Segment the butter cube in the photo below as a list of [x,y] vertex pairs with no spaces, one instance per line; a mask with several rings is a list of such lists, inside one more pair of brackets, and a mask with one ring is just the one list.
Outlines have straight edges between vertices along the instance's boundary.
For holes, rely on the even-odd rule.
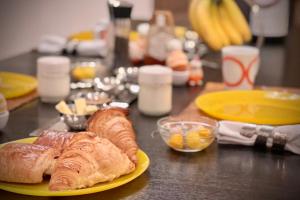
[[55,106],[56,110],[57,110],[61,113],[62,113],[66,114],[71,115],[73,114],[69,107],[68,106],[65,102],[66,101],[62,101],[60,102]]
[[86,114],[85,110],[86,112],[86,107],[87,107],[85,98],[77,98],[79,99],[75,99],[75,104],[76,114],[80,115],[84,115]]

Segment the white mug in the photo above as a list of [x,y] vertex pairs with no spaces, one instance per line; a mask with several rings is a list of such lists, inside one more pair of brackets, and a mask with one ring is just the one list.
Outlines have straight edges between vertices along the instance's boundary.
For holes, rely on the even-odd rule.
[[259,69],[260,58],[259,55],[259,49],[255,47],[249,46],[229,46],[222,49],[222,71],[224,84],[227,89],[251,89],[253,88],[256,76]]

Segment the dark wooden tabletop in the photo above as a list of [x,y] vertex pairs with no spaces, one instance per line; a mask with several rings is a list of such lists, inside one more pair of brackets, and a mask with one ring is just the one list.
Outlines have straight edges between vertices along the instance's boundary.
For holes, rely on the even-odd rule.
[[[151,132],[156,129],[157,118],[141,115],[137,109],[136,102],[130,108],[130,117],[136,130],[138,144],[150,157],[151,163],[147,171],[134,180],[120,187],[106,191],[88,195],[71,197],[64,197],[64,199],[78,200],[83,199],[174,199],[257,199],[300,199],[300,156],[289,153],[277,154],[258,151],[248,147],[224,146],[214,143],[204,151],[196,153],[181,153],[168,149],[158,134],[151,138]],[[287,54],[286,47],[281,44],[265,46],[261,51],[262,61],[256,84],[263,85],[300,87],[300,81],[294,78],[299,71],[300,66],[295,67],[299,59],[294,55],[293,60]],[[7,126],[0,134],[0,143],[27,137],[30,132],[50,122],[59,116],[54,109],[54,105],[41,103],[38,99],[12,112]],[[5,60],[0,62],[0,70],[19,72],[34,75],[36,71],[36,59],[41,55],[32,52],[23,54],[14,58]],[[199,93],[202,87],[190,88],[186,87],[179,87],[173,89],[173,105],[172,114],[180,113]],[[62,198],[24,196],[0,190],[1,199],[60,199]],[[205,81],[221,81],[221,70],[205,68]],[[220,54],[209,54],[206,59],[219,62]]]

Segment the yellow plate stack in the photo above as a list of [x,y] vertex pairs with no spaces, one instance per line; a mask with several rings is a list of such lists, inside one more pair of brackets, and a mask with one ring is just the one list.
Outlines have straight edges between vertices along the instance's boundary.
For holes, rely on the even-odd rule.
[[213,117],[220,119],[237,121],[260,124],[280,125],[300,123],[300,95],[292,93],[272,91],[253,90],[251,91],[227,91],[211,93],[197,97],[195,102],[198,108]]
[[2,93],[6,99],[9,99],[19,97],[27,94],[31,92],[35,89],[37,88],[37,79],[31,76],[21,74],[9,72],[5,72],[1,71],[0,74],[0,93]]

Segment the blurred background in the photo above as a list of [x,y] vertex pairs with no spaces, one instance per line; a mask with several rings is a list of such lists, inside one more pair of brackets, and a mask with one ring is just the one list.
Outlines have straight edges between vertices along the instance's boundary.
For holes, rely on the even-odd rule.
[[[108,19],[109,17],[106,0],[53,0],[49,1],[45,0],[0,0],[0,25],[1,29],[0,34],[0,60],[14,56],[36,47],[41,37],[46,34],[52,34],[64,36],[68,36],[72,33],[92,28],[100,19]],[[166,9],[176,13],[174,16],[176,25],[180,25],[190,27],[187,12],[190,0],[127,0],[134,4],[132,16],[133,20],[140,21],[145,21],[150,19],[153,13],[154,9]],[[295,0],[290,0],[290,35],[300,35],[300,11],[300,2]],[[250,9],[243,0],[237,0],[237,2],[247,16],[249,16]],[[299,38],[296,43],[300,43]]]
[[[106,0],[50,0],[28,0],[24,1],[20,0],[0,0],[0,25],[1,29],[0,34],[0,60],[11,57],[30,50],[36,46],[43,35],[48,34],[67,36],[75,32],[90,29],[101,19],[109,20],[109,15]],[[153,13],[154,4],[154,0],[128,0],[134,4],[134,9],[132,15],[133,19],[140,20],[149,20]]]
[[[38,45],[44,35],[55,35],[67,38],[72,34],[87,30],[93,29],[98,22],[102,20],[109,21],[109,14],[106,0],[54,0],[50,1],[44,0],[0,0],[0,60],[3,66],[7,66],[11,64],[9,59],[37,48]],[[258,80],[264,81],[270,85],[275,85],[282,84],[288,86],[300,85],[300,80],[295,72],[299,72],[300,60],[298,53],[300,50],[300,1],[294,0],[254,0],[256,3],[273,5],[283,1],[287,6],[285,15],[279,10],[273,12],[268,17],[264,16],[262,18],[268,26],[266,29],[272,31],[272,27],[276,29],[280,23],[285,33],[281,36],[277,37],[267,37],[265,41],[266,45],[262,51],[263,56],[262,63],[264,67],[259,73]],[[127,0],[134,4],[131,17],[133,29],[141,22],[148,22],[151,18],[155,10],[170,10],[173,14],[176,26],[183,26],[192,29],[188,15],[188,10],[191,0]],[[250,13],[251,13],[250,7],[245,3],[253,0],[236,0],[242,11],[251,25]],[[251,44],[255,44],[256,37],[254,37]],[[267,6],[266,9],[272,10],[272,6]],[[276,66],[276,70],[271,70],[273,65]],[[270,55],[273,59],[267,59]]]

